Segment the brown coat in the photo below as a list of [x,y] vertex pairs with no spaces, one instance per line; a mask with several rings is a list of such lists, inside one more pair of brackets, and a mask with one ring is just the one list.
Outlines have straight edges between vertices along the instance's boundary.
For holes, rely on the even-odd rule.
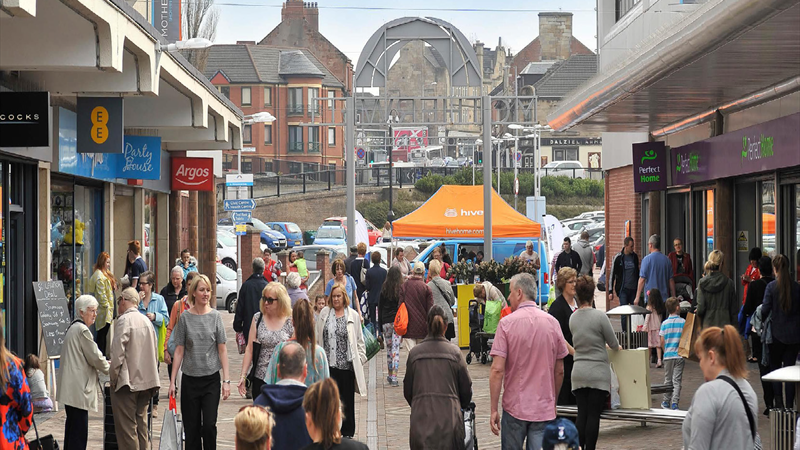
[[402,337],[410,339],[424,339],[427,335],[427,316],[428,312],[433,305],[433,298],[431,289],[424,282],[421,277],[412,276],[401,286],[400,293],[400,303],[406,303],[408,315],[408,326],[407,333]]
[[114,336],[109,354],[110,360],[110,380],[112,388],[115,392],[124,386],[129,386],[131,391],[138,392],[160,387],[157,354],[157,336],[150,321],[140,312],[135,308],[131,308],[119,315],[114,323]]
[[472,383],[466,364],[459,348],[442,337],[436,338],[429,337],[412,349],[408,357],[406,373],[403,383],[404,395],[411,408],[409,444],[411,449],[464,449],[465,431],[461,409],[468,406],[472,397]]

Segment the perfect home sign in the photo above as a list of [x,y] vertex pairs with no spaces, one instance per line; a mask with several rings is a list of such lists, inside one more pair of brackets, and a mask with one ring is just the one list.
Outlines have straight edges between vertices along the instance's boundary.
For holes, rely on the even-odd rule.
[[667,186],[667,152],[664,142],[648,142],[633,144],[632,148],[633,154],[634,182],[634,188],[635,192],[646,192],[664,190]]
[[672,185],[684,185],[742,175],[777,170],[781,168],[800,165],[800,113],[791,115],[687,145],[671,149],[672,171]]

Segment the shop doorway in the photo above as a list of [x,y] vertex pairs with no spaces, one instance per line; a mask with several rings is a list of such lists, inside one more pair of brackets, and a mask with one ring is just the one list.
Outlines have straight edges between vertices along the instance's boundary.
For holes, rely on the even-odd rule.
[[676,192],[667,194],[666,203],[666,236],[662,239],[663,245],[663,251],[666,255],[675,250],[673,244],[676,239],[680,239],[684,244],[684,248],[688,252],[690,248],[687,242],[690,226],[689,201],[689,192]]
[[695,238],[692,243],[692,251],[694,263],[696,280],[699,280],[703,272],[703,267],[708,256],[715,247],[714,215],[715,207],[715,191],[712,189],[695,190],[692,195],[693,209],[695,213],[693,216],[693,234]]
[[735,255],[730,259],[733,264],[732,271],[737,289],[737,298],[743,298],[744,288],[739,281],[741,276],[746,270],[749,264],[749,253],[752,248],[758,246],[758,230],[757,211],[759,210],[758,183],[754,182],[738,183],[734,187],[735,208],[734,212],[735,236]]
[[780,247],[782,252],[790,259],[792,266],[796,268],[794,272],[797,281],[800,282],[800,183],[794,183],[782,185],[780,204],[781,202],[781,208],[780,214],[781,232]]

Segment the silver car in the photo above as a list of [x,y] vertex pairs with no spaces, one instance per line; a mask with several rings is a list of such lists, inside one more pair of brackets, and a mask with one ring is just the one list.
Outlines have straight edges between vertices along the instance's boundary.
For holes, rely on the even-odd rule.
[[223,264],[217,262],[217,271],[216,280],[217,286],[216,291],[217,309],[225,309],[231,313],[235,312],[237,297],[237,272],[232,270]]

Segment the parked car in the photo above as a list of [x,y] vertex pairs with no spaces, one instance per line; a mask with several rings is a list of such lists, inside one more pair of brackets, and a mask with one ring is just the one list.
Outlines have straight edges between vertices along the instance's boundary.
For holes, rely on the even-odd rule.
[[[261,246],[262,250],[268,247],[274,251],[279,251],[287,248],[287,240],[284,235],[274,230],[269,226],[260,220],[252,216],[251,219],[247,224],[261,233]],[[233,221],[229,218],[223,218],[218,220],[217,228],[218,230],[233,232],[234,228]]]
[[569,220],[561,221],[561,223],[565,237],[568,237],[576,233],[581,231],[585,226],[589,225],[593,225],[596,223],[590,219],[571,219]]
[[237,297],[237,272],[223,264],[217,263],[217,269],[216,280],[217,286],[216,291],[217,309],[225,309],[231,313],[235,312]]
[[545,169],[545,176],[566,176],[572,178],[587,178],[585,171],[579,161],[554,161],[547,164],[542,168]]
[[329,260],[331,262],[337,258],[346,258],[348,254],[346,245],[305,245],[293,248],[294,251],[302,251],[304,254],[304,258],[307,263],[307,269],[311,271],[316,270],[330,270],[330,267],[322,268],[317,267],[317,254],[319,251],[324,249],[330,253]]
[[302,231],[298,225],[292,222],[268,222],[267,225],[277,232],[280,233],[286,237],[287,244],[287,248],[291,248],[295,246],[303,245],[303,238]]
[[579,219],[590,219],[594,220],[598,222],[600,221],[604,221],[605,217],[605,213],[602,209],[597,211],[585,212],[576,217]]
[[232,233],[218,229],[217,234],[217,260],[222,264],[233,271],[237,271],[237,245],[236,236]]
[[341,226],[323,225],[317,231],[313,245],[339,246],[342,245],[346,246],[346,235],[345,228]]
[[[366,224],[369,238],[369,244],[370,246],[374,245],[381,239],[382,235],[381,231],[370,222],[364,218]],[[341,226],[346,230],[347,221],[347,217],[337,216],[326,218],[323,222],[322,226],[330,225]]]
[[585,230],[589,235],[588,241],[591,243],[595,241],[605,234],[605,226],[596,226],[591,228],[586,228]]

